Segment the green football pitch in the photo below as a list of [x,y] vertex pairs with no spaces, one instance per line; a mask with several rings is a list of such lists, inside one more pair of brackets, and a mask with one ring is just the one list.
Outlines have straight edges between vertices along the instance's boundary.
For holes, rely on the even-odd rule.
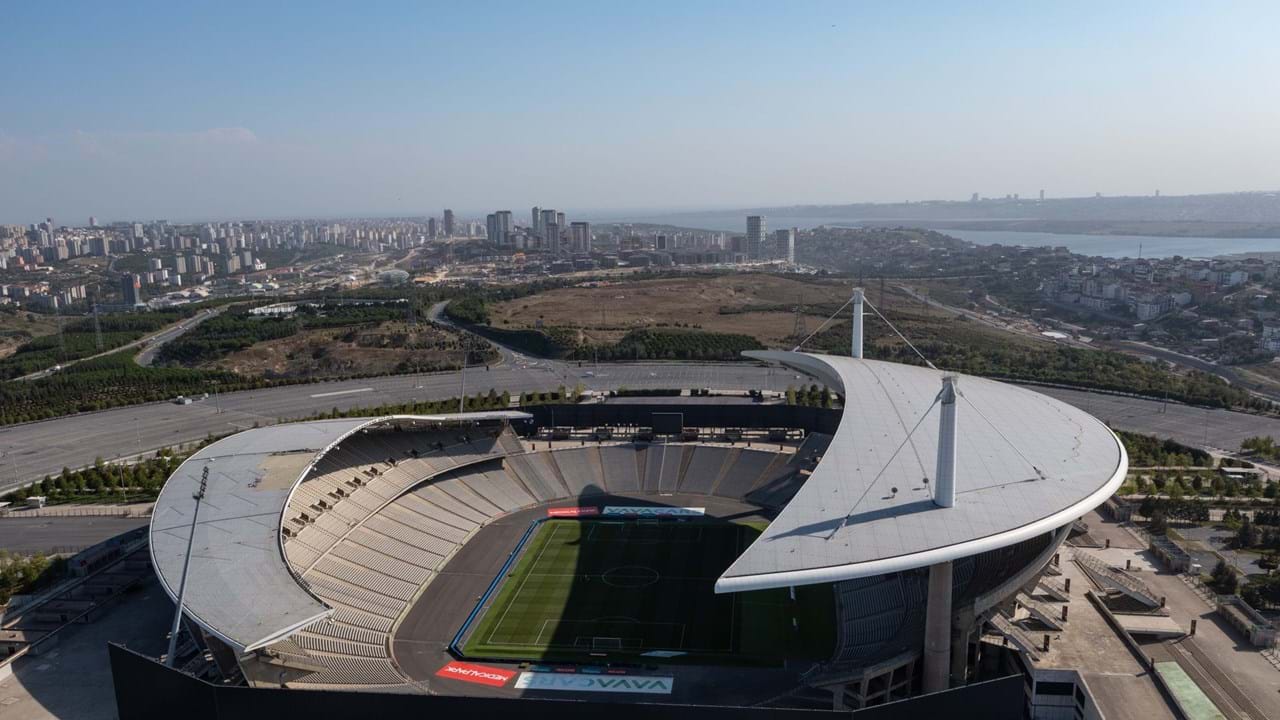
[[474,658],[558,661],[596,661],[640,656],[682,662],[733,662],[773,664],[788,658],[825,659],[832,651],[834,602],[829,585],[798,589],[795,601],[786,589],[723,595],[714,594],[714,581],[761,532],[761,528],[722,521],[590,520],[545,520],[523,547],[521,555],[463,636],[462,654]]

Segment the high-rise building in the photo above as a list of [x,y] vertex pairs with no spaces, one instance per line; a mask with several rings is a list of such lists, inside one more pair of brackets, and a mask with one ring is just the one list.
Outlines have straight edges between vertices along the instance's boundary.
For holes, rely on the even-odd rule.
[[543,248],[548,252],[554,255],[558,255],[561,251],[560,232],[560,227],[556,222],[544,223],[544,229]]
[[137,275],[126,273],[121,277],[122,304],[133,306],[141,305],[143,297],[140,279]]
[[98,222],[96,216],[89,216],[89,225],[92,229],[98,227]]
[[434,217],[428,219],[428,229],[427,234],[429,239],[435,239],[439,234],[438,220]]
[[566,215],[562,212],[556,212],[556,223],[562,228],[567,227],[566,222]]
[[556,212],[554,209],[541,209],[539,214],[540,216],[536,234],[546,240],[547,236],[546,229],[548,225],[557,223]]
[[499,227],[502,237],[502,241],[504,245],[509,245],[512,241],[512,234],[513,224],[511,211],[503,210],[505,211],[498,211]]
[[751,261],[761,259],[767,230],[765,216],[747,216],[747,225],[746,254]]
[[589,253],[592,249],[592,236],[590,222],[576,221],[571,223],[570,228],[570,235],[573,253]]
[[1039,202],[1043,202],[1045,198],[1045,192],[1042,188],[1039,192]]
[[795,260],[795,256],[794,252],[796,229],[781,229],[774,232],[775,244],[773,253],[773,257],[784,261],[789,264],[794,264]]
[[453,211],[450,209],[445,209],[443,213],[443,229],[446,237],[453,237],[455,230],[455,220]]
[[660,251],[666,251],[670,249],[668,237],[663,234],[658,234],[655,239],[655,250]]
[[542,228],[541,209],[537,206],[533,206],[531,209],[531,232],[536,236],[542,236]]

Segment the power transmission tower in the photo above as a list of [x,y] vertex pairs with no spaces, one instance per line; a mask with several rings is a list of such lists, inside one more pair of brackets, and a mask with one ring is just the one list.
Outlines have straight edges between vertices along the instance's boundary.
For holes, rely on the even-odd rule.
[[64,333],[63,330],[63,318],[61,314],[60,306],[55,306],[58,334],[60,358],[65,359],[66,354]]
[[93,306],[93,314],[95,334],[95,341],[97,351],[102,351],[104,346],[100,324],[99,315],[99,305],[95,302]]
[[792,335],[799,340],[807,337],[807,327],[803,301],[803,295],[801,295],[797,304],[794,308],[794,319]]

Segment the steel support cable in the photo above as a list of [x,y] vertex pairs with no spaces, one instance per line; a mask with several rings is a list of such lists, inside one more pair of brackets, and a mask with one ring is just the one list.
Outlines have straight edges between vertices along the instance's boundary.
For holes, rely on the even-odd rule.
[[829,540],[847,525],[848,520],[866,496],[893,462],[904,447],[910,442],[912,437],[932,411],[935,406],[940,402],[942,394],[940,391],[929,406],[882,467],[868,484],[850,509],[842,518],[840,524],[824,539]]
[[792,352],[799,351],[801,347],[824,328],[850,304],[852,303],[853,299],[852,297],[848,300],[812,332],[793,348]]
[[864,303],[872,309],[879,318],[887,324],[894,333],[908,345],[925,363],[930,369],[939,370],[929,359],[924,356],[922,352],[907,339],[904,334],[900,331],[868,300],[864,299]]
[[1036,473],[1040,480],[1047,479],[1045,473],[1028,458],[1022,452],[984,413],[961,392],[957,389],[957,393],[966,403],[971,408],[995,431],[997,435],[1009,445],[1019,457],[1031,467]]

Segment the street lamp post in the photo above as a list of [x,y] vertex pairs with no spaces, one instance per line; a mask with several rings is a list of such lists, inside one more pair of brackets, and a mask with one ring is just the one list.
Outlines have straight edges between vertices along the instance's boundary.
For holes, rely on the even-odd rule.
[[181,576],[174,617],[170,634],[166,663],[169,668],[174,666],[177,641],[181,620],[191,554],[201,501],[205,495],[208,481],[209,469],[207,465],[203,468],[199,489],[193,496],[195,505],[189,538]]

